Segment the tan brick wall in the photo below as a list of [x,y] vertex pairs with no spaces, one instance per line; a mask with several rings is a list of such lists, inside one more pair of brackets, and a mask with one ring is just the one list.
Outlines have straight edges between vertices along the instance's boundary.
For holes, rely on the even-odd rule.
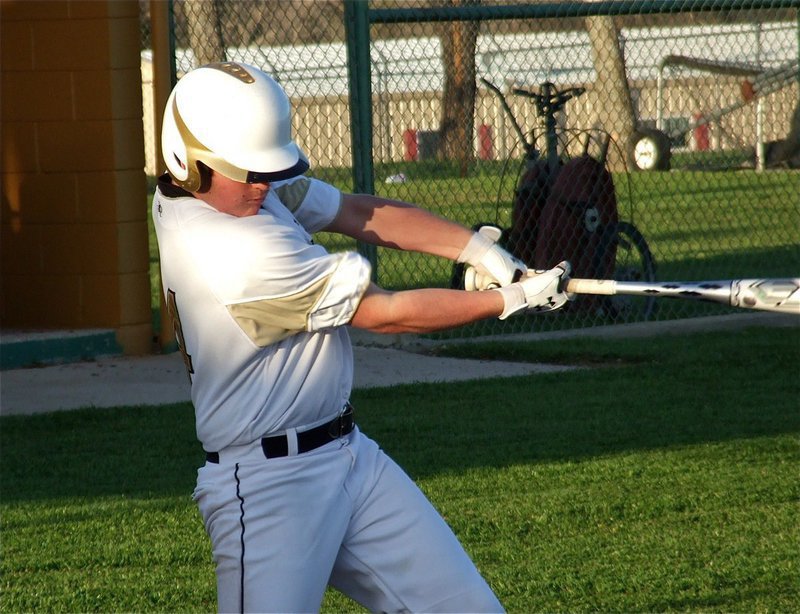
[[2,79],[2,174],[2,210],[0,214],[0,256],[1,260],[0,325],[5,329],[114,328],[126,353],[150,352],[152,339],[150,301],[146,192],[139,43],[139,9],[137,0],[3,0],[0,4],[0,75]]

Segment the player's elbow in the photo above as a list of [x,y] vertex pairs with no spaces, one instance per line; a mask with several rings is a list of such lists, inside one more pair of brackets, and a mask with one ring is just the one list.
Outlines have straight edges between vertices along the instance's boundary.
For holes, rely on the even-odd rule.
[[413,328],[405,325],[397,312],[398,308],[397,293],[384,290],[372,284],[363,297],[350,322],[352,327],[380,334],[393,334],[409,332],[415,332]]

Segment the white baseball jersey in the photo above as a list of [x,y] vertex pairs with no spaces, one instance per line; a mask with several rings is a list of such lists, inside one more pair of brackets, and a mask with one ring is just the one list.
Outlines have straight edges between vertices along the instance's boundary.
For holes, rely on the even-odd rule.
[[160,182],[152,205],[161,256],[163,285],[192,383],[198,437],[208,452],[217,452],[199,470],[194,496],[211,540],[216,570],[219,611],[294,612],[318,611],[328,582],[372,611],[422,611],[499,612],[503,608],[445,523],[412,481],[377,445],[357,429],[304,453],[289,450],[293,437],[287,437],[287,456],[266,458],[260,438],[279,432],[295,433],[338,416],[350,394],[353,367],[352,352],[346,328],[370,282],[370,265],[356,253],[331,254],[311,241],[310,233],[326,227],[340,210],[341,194],[336,188],[319,181],[302,177],[272,184],[258,215],[239,218],[222,213],[166,181]]
[[152,211],[161,257],[162,283],[192,384],[191,393],[196,415],[197,436],[207,452],[249,443],[271,433],[309,425],[337,415],[350,394],[352,381],[352,351],[346,328],[370,282],[370,264],[355,252],[332,254],[312,242],[310,234],[325,227],[339,213],[341,192],[327,183],[305,177],[273,183],[257,215],[240,218],[224,214],[162,178],[155,194]]

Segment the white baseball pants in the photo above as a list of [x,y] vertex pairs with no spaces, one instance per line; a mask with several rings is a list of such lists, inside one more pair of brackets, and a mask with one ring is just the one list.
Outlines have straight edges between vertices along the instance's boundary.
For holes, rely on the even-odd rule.
[[350,435],[304,454],[266,460],[258,443],[235,454],[221,455],[219,464],[207,463],[199,470],[195,497],[211,541],[216,568],[219,611],[224,612],[318,612],[328,583],[374,612],[500,612],[503,608],[461,546],[454,534],[412,480],[370,439],[355,429]]

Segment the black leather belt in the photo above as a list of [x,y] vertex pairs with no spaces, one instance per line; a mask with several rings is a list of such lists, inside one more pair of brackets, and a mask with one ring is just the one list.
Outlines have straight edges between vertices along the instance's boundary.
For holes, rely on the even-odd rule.
[[[350,433],[355,426],[353,406],[348,402],[341,414],[331,421],[308,430],[296,433],[298,450],[298,454],[308,452]],[[266,437],[261,439],[261,446],[266,458],[275,458],[289,456],[289,443],[287,434]],[[206,452],[206,461],[213,463],[219,463],[219,452]]]

